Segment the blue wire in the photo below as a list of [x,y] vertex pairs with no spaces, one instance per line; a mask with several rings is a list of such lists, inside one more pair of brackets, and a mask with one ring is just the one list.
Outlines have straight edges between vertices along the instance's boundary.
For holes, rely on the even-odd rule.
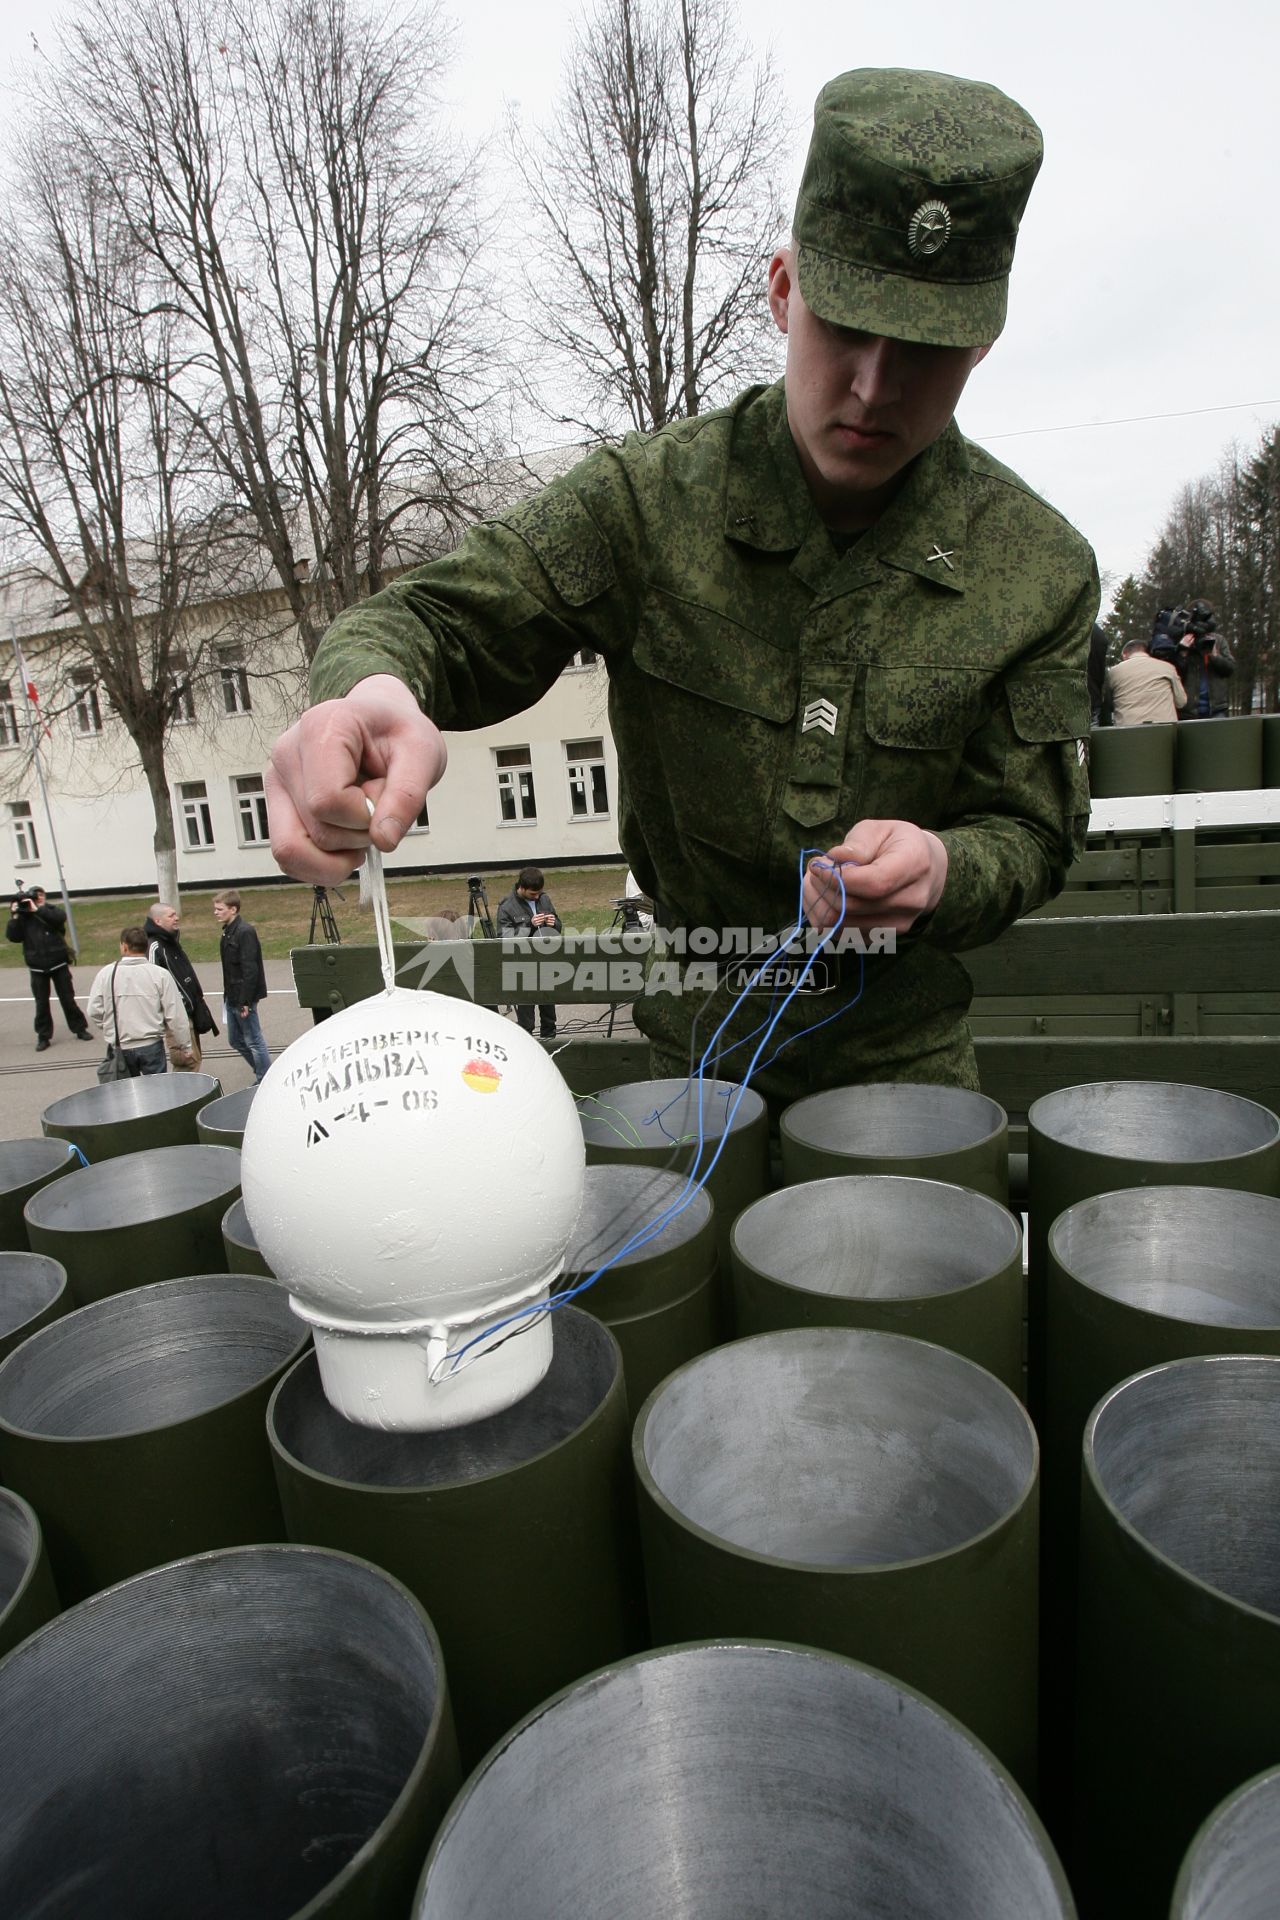
[[[682,1192],[651,1221],[627,1238],[602,1264],[572,1288],[552,1295],[546,1303],[518,1310],[473,1337],[448,1358],[451,1364],[445,1378],[458,1371],[460,1362],[473,1347],[490,1341],[505,1328],[530,1324],[579,1297],[630,1252],[637,1251],[663,1232],[705,1186],[727,1143],[737,1111],[764,1050],[792,1001],[799,995],[818,955],[834,936],[843,919],[848,901],[840,868],[833,866],[841,892],[841,913],[808,956],[793,986],[763,1024],[734,1046],[741,1046],[762,1030],[762,1036],[740,1083],[726,1091],[727,1106],[721,1138],[704,1171],[697,1172],[706,1144],[702,1105],[705,1068],[717,1041],[738,1010],[738,1001],[728,1010],[705,1047],[697,1065],[696,1078],[699,1091],[697,1147]],[[820,849],[802,849],[799,856],[800,894],[802,899],[805,861]],[[761,963],[743,991],[750,991],[774,957],[769,953]],[[805,923],[801,909],[794,925],[784,937],[784,943],[799,933]],[[789,1038],[798,1038],[835,1018],[835,1014]],[[667,1112],[683,1095],[679,1092],[660,1112]],[[662,1123],[657,1110],[652,1118]]]

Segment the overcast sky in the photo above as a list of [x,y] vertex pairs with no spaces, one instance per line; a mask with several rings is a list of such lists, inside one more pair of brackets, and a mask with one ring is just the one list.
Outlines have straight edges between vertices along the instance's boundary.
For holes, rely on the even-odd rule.
[[[858,0],[739,0],[745,38],[760,51],[770,44],[795,125],[794,197],[814,98],[825,79],[849,66],[924,66],[995,82],[1032,112],[1045,131],[1046,159],[1021,230],[1006,333],[969,383],[959,414],[963,429],[1017,469],[1092,539],[1102,568],[1116,579],[1139,569],[1179,485],[1213,469],[1233,438],[1247,448],[1280,417],[1280,171],[1275,131],[1280,9],[1261,0],[1040,0],[883,0],[875,7]],[[546,115],[554,99],[574,7],[545,0],[466,0],[450,90],[473,133],[496,129],[509,99],[529,124]],[[0,29],[0,70],[10,75],[32,29],[51,43],[60,6],[49,0],[9,0]]]

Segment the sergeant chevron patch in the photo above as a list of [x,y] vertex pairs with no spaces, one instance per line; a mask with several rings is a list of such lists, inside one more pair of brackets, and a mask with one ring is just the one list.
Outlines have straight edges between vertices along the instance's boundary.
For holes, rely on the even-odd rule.
[[830,735],[835,736],[839,714],[839,708],[824,697],[810,702],[803,710],[801,732],[806,733],[813,730],[824,730]]

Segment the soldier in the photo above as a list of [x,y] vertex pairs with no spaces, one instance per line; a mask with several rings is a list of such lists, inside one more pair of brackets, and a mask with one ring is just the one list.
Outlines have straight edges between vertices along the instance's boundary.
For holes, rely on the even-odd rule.
[[[1009,470],[962,437],[952,416],[969,374],[1002,330],[1016,231],[1043,153],[1039,130],[1024,110],[992,87],[939,74],[868,70],[841,75],[820,94],[790,242],[769,263],[768,304],[786,343],[786,381],[747,391],[730,407],[598,450],[540,494],[470,532],[458,549],[342,615],[321,644],[312,673],[313,708],[277,743],[269,776],[274,848],[282,867],[314,883],[339,880],[367,843],[364,786],[375,800],[374,843],[394,847],[445,767],[440,728],[486,726],[532,705],[583,645],[604,656],[622,774],[621,846],[662,927],[780,929],[795,917],[800,862],[810,924],[893,932],[897,951],[840,957],[827,996],[793,1001],[755,1083],[779,1100],[825,1085],[895,1078],[977,1085],[965,1014],[971,988],[955,952],[987,941],[1059,889],[1087,825],[1085,660],[1099,593],[1094,559],[1083,538]],[[701,1011],[694,997],[653,993],[635,1008],[658,1074],[685,1073],[730,1002],[728,985]],[[739,1007],[724,1038],[725,1073],[744,1070],[768,1002]]]

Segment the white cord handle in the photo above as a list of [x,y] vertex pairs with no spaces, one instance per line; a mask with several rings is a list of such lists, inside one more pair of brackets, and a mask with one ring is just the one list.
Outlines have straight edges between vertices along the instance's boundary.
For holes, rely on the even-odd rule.
[[[366,868],[369,878],[370,895],[377,935],[383,981],[387,993],[395,991],[395,961],[383,863],[381,852],[370,842],[366,854]],[[371,818],[375,812],[374,802],[366,797],[366,802]]]

